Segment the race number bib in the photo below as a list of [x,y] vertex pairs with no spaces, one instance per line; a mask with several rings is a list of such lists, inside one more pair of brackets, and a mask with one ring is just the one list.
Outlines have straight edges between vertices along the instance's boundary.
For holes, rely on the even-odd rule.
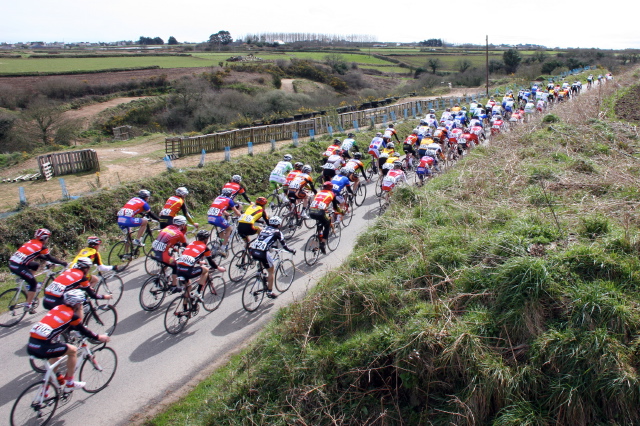
[[135,214],[133,210],[128,208],[124,208],[120,209],[117,215],[120,216],[133,217]]
[[185,264],[191,266],[192,266],[195,264],[196,260],[194,257],[186,255],[181,255],[177,261],[179,263]]
[[207,215],[210,216],[219,216],[221,215],[221,211],[219,208],[215,207],[211,207],[208,211]]
[[46,324],[41,323],[37,323],[31,328],[30,332],[46,339],[48,339],[52,332],[53,332],[53,328],[50,326]]
[[152,243],[152,249],[156,251],[163,252],[164,252],[167,246],[167,244],[163,242],[156,240]]
[[267,250],[267,244],[265,241],[255,240],[251,243],[251,248],[254,249],[263,251]]
[[50,294],[56,297],[61,297],[66,289],[66,286],[62,284],[56,282],[52,282],[49,286],[48,285],[45,291]]
[[[319,201],[314,200],[311,205],[311,208],[322,209],[320,210],[325,210],[327,207],[326,203]],[[337,185],[334,185],[334,189],[336,186]]]
[[27,256],[24,253],[20,252],[16,252],[11,256],[9,260],[12,262],[20,264],[25,260]]
[[170,216],[171,214],[171,209],[162,209],[160,213],[160,216]]

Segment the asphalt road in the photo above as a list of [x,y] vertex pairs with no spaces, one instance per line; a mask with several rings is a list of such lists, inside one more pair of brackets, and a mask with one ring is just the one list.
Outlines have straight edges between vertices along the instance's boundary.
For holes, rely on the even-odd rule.
[[[77,390],[73,399],[64,406],[59,406],[51,425],[75,425],[79,424],[100,425],[130,424],[132,420],[139,420],[149,411],[173,395],[187,383],[204,375],[203,371],[216,362],[222,360],[262,329],[279,308],[299,299],[330,269],[340,264],[351,252],[357,236],[378,216],[378,202],[369,183],[366,203],[354,211],[354,217],[350,225],[343,229],[341,242],[337,250],[321,257],[316,265],[308,267],[304,261],[303,246],[312,232],[304,227],[299,228],[290,245],[298,251],[292,258],[296,266],[296,280],[288,291],[273,301],[267,298],[256,312],[248,313],[243,308],[241,300],[243,283],[231,283],[224,273],[227,282],[226,295],[218,310],[208,313],[201,309],[197,317],[191,319],[184,330],[179,335],[169,335],[164,328],[164,315],[169,302],[176,296],[168,296],[159,309],[153,312],[143,311],[138,302],[139,289],[147,276],[141,259],[134,262],[121,275],[125,283],[125,293],[117,307],[118,325],[109,345],[117,352],[119,364],[114,379],[105,390],[93,395]],[[15,327],[0,329],[0,337],[3,365],[0,371],[0,424],[8,424],[12,405],[22,390],[42,377],[30,369],[26,346],[30,327],[45,315],[41,308],[38,313],[27,317]]]

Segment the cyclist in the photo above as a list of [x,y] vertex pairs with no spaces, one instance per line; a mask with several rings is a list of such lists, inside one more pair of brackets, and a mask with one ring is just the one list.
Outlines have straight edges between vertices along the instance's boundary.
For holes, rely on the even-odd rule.
[[434,142],[426,146],[425,152],[423,156],[428,156],[434,159],[435,166],[435,170],[439,172],[441,171],[439,165],[439,161],[444,159],[444,154],[441,146],[437,143]]
[[33,303],[39,284],[33,274],[41,265],[35,259],[40,259],[67,267],[67,263],[50,255],[47,243],[52,232],[44,227],[36,231],[33,238],[21,246],[9,259],[9,268],[11,272],[24,280],[28,286],[26,304],[29,308],[29,314],[36,314],[36,304]]
[[109,300],[113,297],[110,295],[97,295],[89,283],[88,271],[93,264],[92,260],[86,257],[79,257],[76,261],[72,268],[66,271],[54,279],[54,281],[46,287],[43,302],[43,307],[50,310],[59,305],[64,303],[64,294],[72,290],[77,289],[85,291],[92,299],[99,300]]
[[379,169],[381,173],[384,173],[383,168],[383,166],[388,160],[391,156],[396,154],[395,149],[395,145],[393,142],[389,142],[383,150],[382,150],[378,160]]
[[264,207],[268,202],[267,198],[263,197],[257,197],[255,204],[250,204],[239,219],[237,228],[239,236],[245,241],[245,245],[248,246],[249,242],[249,236],[259,234],[262,229],[256,225],[256,222],[261,220],[268,224],[268,217]]
[[312,169],[310,165],[304,165],[300,174],[297,175],[289,185],[287,196],[293,206],[301,201],[305,204],[303,205],[302,218],[308,218],[309,197],[307,195],[307,187],[315,194],[317,193],[312,177],[310,175]]
[[382,166],[383,176],[386,176],[390,170],[394,168],[394,165],[396,161],[400,161],[400,154],[394,151],[394,152],[390,153],[389,156],[386,161]]
[[326,162],[322,167],[322,180],[323,182],[330,181],[336,174],[336,169],[333,163],[329,162]]
[[147,217],[134,217],[139,214],[147,214],[153,219],[159,222],[160,220],[150,209],[148,202],[151,194],[150,191],[144,189],[139,191],[138,196],[131,199],[120,209],[117,215],[118,217],[117,221],[118,225],[124,232],[128,232],[129,228],[138,227],[137,238],[133,239],[133,244],[139,246],[145,246],[141,243],[141,239],[146,229],[148,221]]
[[406,182],[406,176],[402,168],[402,163],[397,159],[393,164],[393,169],[389,171],[382,181],[382,186],[383,196],[388,199],[392,190],[394,189],[396,185],[402,182]]
[[171,294],[177,292],[176,262],[172,255],[172,250],[174,246],[179,247],[183,247],[187,245],[186,238],[184,233],[186,229],[187,219],[183,216],[179,215],[174,218],[173,224],[161,230],[152,245],[152,253],[149,254],[150,257],[160,263],[171,268],[172,272]]
[[263,267],[267,269],[267,287],[268,291],[265,295],[269,298],[274,299],[278,296],[273,293],[274,273],[275,269],[273,261],[269,251],[275,244],[279,242],[285,250],[295,255],[296,251],[287,246],[283,236],[279,229],[282,222],[280,216],[274,216],[268,220],[268,226],[260,232],[257,238],[253,240],[249,247],[250,253],[253,259],[260,261]]
[[[111,271],[120,272],[124,267],[121,269],[116,266],[104,265],[99,251],[102,240],[96,236],[90,236],[87,240],[87,247],[80,250],[76,256],[70,263],[73,267],[79,259],[83,257],[90,259],[97,268],[99,272],[106,272]],[[88,272],[87,277],[89,279],[91,288],[95,288],[95,286],[98,282],[98,277],[89,273]]]
[[352,197],[354,193],[351,187],[351,181],[350,176],[352,175],[352,171],[344,166],[343,168],[339,170],[334,178],[330,181],[335,197],[337,201],[341,206],[343,210],[346,210],[347,206],[345,198],[342,195],[343,190],[346,188],[346,190]]
[[83,304],[85,300],[85,295],[83,291],[76,289],[64,293],[63,303],[54,308],[41,320],[31,328],[27,349],[29,355],[41,359],[48,359],[52,362],[56,362],[60,357],[67,355],[66,370],[66,376],[58,375],[59,382],[65,379],[64,393],[85,387],[85,382],[74,381],[74,376],[77,360],[77,347],[60,341],[59,336],[66,330],[70,328],[79,332],[85,336],[103,343],[109,342],[110,338],[106,335],[99,335],[86,328],[82,323]]
[[342,141],[341,147],[340,147],[343,153],[343,156],[347,158],[351,158],[349,151],[353,149],[355,153],[356,152],[360,150],[359,149],[355,140],[355,136],[354,133],[348,133],[347,138]]
[[337,137],[328,148],[323,152],[324,162],[326,162],[328,158],[332,155],[333,155],[335,150],[340,149],[342,143],[339,138],[338,140]]
[[287,175],[293,170],[293,165],[290,163],[293,157],[289,154],[285,154],[282,161],[278,162],[275,167],[271,172],[269,178],[269,182],[272,190],[277,191],[279,187],[285,184]]
[[407,163],[410,168],[413,166],[413,158],[415,158],[416,154],[414,147],[418,142],[418,138],[419,128],[413,129],[411,134],[407,137],[403,143],[403,150],[407,159]]
[[244,199],[245,199],[247,203],[252,203],[246,192],[246,188],[241,184],[242,178],[241,176],[236,174],[232,176],[232,180],[223,186],[222,190],[227,189],[227,188],[232,190],[230,198],[234,199],[238,195],[242,195]]
[[395,137],[396,141],[400,143],[399,137],[398,139],[397,133],[394,127],[394,124],[391,123],[390,122],[384,132],[384,137],[388,137],[389,141],[394,137]]
[[386,148],[386,143],[381,132],[377,132],[375,136],[370,143],[368,153],[373,156],[373,161],[377,161],[380,155],[380,150]]
[[228,249],[228,239],[232,231],[232,229],[228,221],[229,215],[226,211],[231,210],[240,218],[242,212],[238,209],[237,204],[233,199],[233,190],[230,188],[223,188],[220,196],[216,197],[210,206],[207,214],[208,216],[208,223],[222,229],[220,236],[222,239],[221,243],[222,257],[226,257]]
[[326,239],[329,234],[332,224],[328,214],[328,210],[331,204],[337,213],[342,214],[343,212],[338,203],[333,190],[334,186],[332,182],[325,182],[322,187],[322,190],[318,192],[311,203],[310,212],[310,217],[316,220],[320,246],[319,245],[320,251],[324,254],[326,254]]
[[186,187],[180,187],[176,189],[175,194],[168,198],[164,206],[160,212],[160,225],[161,230],[172,223],[174,218],[179,211],[182,211],[182,215],[186,217],[189,223],[191,223],[195,228],[199,228],[199,224],[195,222],[190,214],[189,214],[187,206],[185,202],[185,198],[189,193]]
[[[214,260],[211,252],[208,248],[206,244],[210,237],[210,232],[206,230],[200,230],[196,235],[196,239],[188,245],[176,261],[176,271],[178,277],[182,277],[188,280],[199,277],[197,291],[201,294],[207,279],[208,274],[210,267],[222,272],[227,271],[223,266],[218,266]],[[208,267],[204,265],[205,258],[210,266]],[[189,295],[190,289],[190,285],[185,290]]]
[[362,155],[360,152],[356,152],[353,159],[349,160],[345,166],[351,172],[349,178],[353,184],[353,189],[354,193],[357,192],[360,182],[359,178],[357,174],[359,170],[365,178],[366,182],[367,181],[371,180],[366,178],[364,163],[361,161]]
[[297,175],[301,173],[302,167],[305,165],[301,162],[296,162],[292,171],[287,175],[285,183],[283,185],[283,190],[286,194],[288,190],[290,183],[294,180]]
[[340,149],[336,149],[331,156],[328,157],[326,163],[324,164],[329,164],[329,163],[333,164],[335,170],[339,169],[345,164],[345,160],[343,156],[343,151]]
[[423,183],[424,179],[428,178],[432,175],[431,168],[435,162],[435,158],[426,155],[421,157],[420,161],[416,169],[416,173],[420,179],[420,183]]

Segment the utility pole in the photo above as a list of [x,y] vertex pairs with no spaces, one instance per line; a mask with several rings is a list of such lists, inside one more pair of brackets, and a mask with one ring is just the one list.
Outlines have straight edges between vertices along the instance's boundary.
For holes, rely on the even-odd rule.
[[489,57],[488,38],[488,34],[486,37],[486,95],[488,98],[489,94]]

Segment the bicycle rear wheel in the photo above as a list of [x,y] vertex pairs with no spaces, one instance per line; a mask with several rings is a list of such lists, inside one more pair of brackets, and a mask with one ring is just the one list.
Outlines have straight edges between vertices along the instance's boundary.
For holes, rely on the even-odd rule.
[[[11,410],[10,419],[11,426],[34,425],[46,425],[49,421],[56,411],[60,396],[57,388],[53,385],[47,384],[43,381],[40,381],[31,385],[24,390],[16,400]],[[45,385],[47,387],[41,403],[40,400]]]
[[86,393],[96,393],[102,390],[109,385],[115,374],[118,362],[116,353],[111,347],[102,347],[93,351],[93,356],[90,358],[85,358],[80,368],[79,375],[79,380],[87,383],[83,389]]
[[83,322],[86,327],[97,334],[105,334],[111,336],[115,330],[117,323],[117,313],[115,309],[112,305],[100,305],[89,311]]
[[147,225],[147,229],[142,239],[143,246],[141,247],[143,252],[145,256],[152,252],[152,248],[151,247],[156,238],[158,233],[159,233],[159,229],[151,229],[151,221]]
[[352,199],[351,202],[349,202],[340,222],[342,226],[347,227],[351,223],[353,216],[353,210],[354,206],[353,201]]
[[111,265],[118,266],[123,270],[127,268],[132,260],[132,256],[127,242],[123,241],[118,241],[112,248],[109,253],[108,258],[108,264]]
[[188,309],[186,309],[183,303],[183,296],[181,295],[171,301],[166,311],[164,321],[165,330],[170,334],[178,334],[183,330],[190,318],[190,313]]
[[111,295],[112,299],[104,301],[109,305],[116,306],[121,299],[124,291],[124,285],[122,279],[118,276],[114,274],[108,277],[103,276],[99,282],[96,288],[96,293],[102,295]]
[[319,240],[317,235],[312,235],[305,244],[304,250],[304,254],[305,262],[310,266],[314,265],[317,261],[319,257],[320,253]]
[[148,275],[158,275],[162,269],[162,265],[156,260],[152,257],[148,255],[145,258],[144,266],[145,270]]
[[277,290],[282,293],[287,291],[289,289],[295,278],[295,266],[292,260],[288,259],[285,259],[280,261],[278,266],[275,272],[275,278],[274,282]]
[[303,219],[298,219],[294,213],[291,213],[284,217],[282,222],[281,229],[283,236],[285,240],[291,239],[295,234],[298,228],[297,221]]
[[140,290],[139,297],[139,302],[142,308],[146,311],[153,311],[159,307],[165,298],[167,289],[162,277],[159,275],[148,277],[144,283]]
[[217,309],[220,305],[225,296],[226,288],[226,284],[224,280],[221,276],[213,276],[209,275],[207,282],[202,292],[202,306],[206,311],[211,312]]
[[363,183],[365,182],[360,182],[354,198],[355,205],[359,207],[363,205],[367,195],[367,186]]
[[28,309],[26,306],[26,293],[18,288],[15,288],[4,291],[0,296],[0,327],[10,327],[15,325],[23,319]]
[[334,224],[333,229],[331,229],[329,236],[327,239],[327,248],[331,251],[332,251],[336,250],[340,242],[341,238],[341,226],[338,222],[338,224]]
[[262,302],[264,298],[265,292],[261,276],[258,275],[248,280],[247,281],[243,289],[242,302],[244,309],[249,312],[253,312],[258,309]]
[[245,250],[238,253],[232,258],[228,267],[228,276],[231,281],[236,283],[242,281],[246,275],[247,271],[255,265],[255,261],[249,253]]
[[382,179],[379,179],[375,184],[375,194],[378,198],[379,197],[382,195]]

